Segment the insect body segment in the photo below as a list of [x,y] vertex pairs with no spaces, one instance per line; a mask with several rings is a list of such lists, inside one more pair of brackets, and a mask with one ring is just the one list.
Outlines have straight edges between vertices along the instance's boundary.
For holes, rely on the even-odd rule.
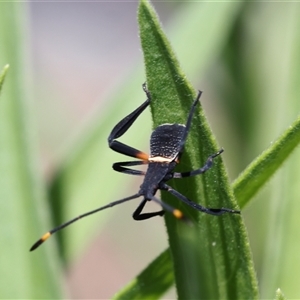
[[152,133],[150,140],[150,156],[154,161],[156,157],[160,157],[160,160],[156,160],[162,162],[166,161],[171,161],[175,159],[179,155],[181,146],[181,142],[183,135],[185,131],[185,125],[179,124],[164,124],[157,127]]
[[[81,215],[53,229],[45,234],[32,246],[31,251],[38,247],[54,233],[75,222],[80,219],[110,207],[141,197],[144,197],[133,214],[134,220],[143,220],[158,216],[163,216],[165,212],[172,213],[175,218],[184,219],[183,213],[179,210],[172,207],[155,196],[158,190],[165,190],[189,206],[199,211],[209,214],[218,216],[227,213],[239,214],[239,211],[226,208],[206,208],[194,202],[171,187],[167,183],[170,179],[188,177],[202,174],[212,167],[214,159],[222,153],[223,149],[214,154],[209,156],[204,166],[198,169],[181,173],[173,171],[182,154],[194,113],[202,92],[199,92],[191,107],[186,124],[163,124],[157,127],[152,133],[150,140],[150,155],[116,140],[118,138],[125,134],[142,112],[149,106],[151,99],[152,98],[144,83],[143,89],[147,96],[147,100],[127,116],[120,121],[113,129],[108,138],[108,143],[110,148],[115,151],[130,157],[141,159],[138,161],[133,161],[117,162],[113,164],[113,169],[118,172],[131,175],[144,176],[144,180],[136,194],[110,203],[94,210]],[[163,208],[159,211],[143,213],[143,209],[148,201],[153,201],[157,203]],[[130,167],[146,164],[148,164],[147,172],[133,169]]]

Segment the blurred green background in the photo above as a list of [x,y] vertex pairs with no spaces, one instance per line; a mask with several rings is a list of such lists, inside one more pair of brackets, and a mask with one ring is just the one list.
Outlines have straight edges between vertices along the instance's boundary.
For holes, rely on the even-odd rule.
[[[31,245],[45,231],[79,214],[129,194],[138,188],[140,180],[112,172],[111,163],[125,158],[108,150],[106,139],[113,125],[145,99],[140,85],[145,81],[136,17],[137,2],[67,3],[33,2],[27,3],[0,3],[0,68],[10,65],[0,96],[0,124],[6,124],[10,112],[19,112],[12,117],[21,129],[11,126],[12,132],[0,126],[0,152],[1,158],[0,243],[3,251],[0,260],[0,298],[59,297],[60,289],[70,298],[109,298],[168,246],[162,218],[139,223],[133,221],[131,215],[137,203],[128,203],[82,221],[65,230],[59,237],[62,242],[58,248],[54,237],[34,253],[27,252]],[[185,72],[196,88],[204,91],[201,101],[219,144],[225,149],[224,158],[230,176],[232,180],[295,120],[300,110],[300,3],[267,3],[215,3],[153,2],[154,6]],[[298,219],[300,166],[298,149],[267,186],[243,212],[247,226],[262,298],[273,298],[276,290],[279,286],[288,298],[299,298],[300,244],[298,240],[300,228]],[[124,138],[126,142],[146,150],[151,129],[150,115],[148,111]],[[16,187],[10,177],[12,151],[5,148],[10,142],[13,150],[26,148],[25,152],[18,153],[21,169],[27,171],[31,179],[27,182],[27,176],[20,176],[21,187]],[[18,142],[10,141],[15,132],[19,132]],[[49,204],[44,195],[47,186],[49,191]],[[8,106],[11,97],[16,105]],[[12,194],[15,189],[20,191],[19,195]],[[43,289],[46,281],[50,289]],[[51,206],[55,212],[52,217]]]

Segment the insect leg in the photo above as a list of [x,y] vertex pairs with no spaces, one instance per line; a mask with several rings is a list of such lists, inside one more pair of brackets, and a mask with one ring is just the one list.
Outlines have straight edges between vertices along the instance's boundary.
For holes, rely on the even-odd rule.
[[161,188],[166,190],[183,202],[197,210],[208,214],[215,215],[219,216],[225,213],[231,213],[240,214],[240,211],[234,210],[227,208],[207,208],[200,205],[192,201],[185,196],[180,193],[166,184],[165,183],[161,185]]
[[142,201],[134,212],[133,215],[133,219],[137,221],[148,219],[157,216],[163,216],[165,212],[164,210],[159,211],[155,212],[145,213],[141,213],[147,201],[150,201],[146,199],[142,200]]
[[201,98],[202,91],[199,91],[197,96],[193,103],[189,113],[185,128],[179,148],[179,153],[181,154],[183,150],[187,137],[188,133],[190,129],[192,120],[195,110],[196,106],[199,102],[200,96]]
[[194,176],[200,174],[202,174],[208,170],[213,166],[213,159],[221,154],[221,153],[225,151],[222,149],[216,153],[212,155],[209,156],[204,166],[196,170],[194,170],[186,172],[182,172],[180,173],[176,172],[173,174],[173,178],[180,178]]
[[164,210],[169,212],[173,214],[176,218],[181,219],[183,219],[187,221],[187,220],[183,214],[180,210],[176,209],[164,202],[160,200],[154,196],[153,196],[151,200],[152,200],[161,205],[164,209]]
[[148,161],[129,161],[127,162],[117,162],[112,165],[114,166],[112,166],[115,171],[120,172],[125,174],[136,175],[145,175],[145,172],[138,170],[136,170],[124,167],[125,166],[133,166],[145,164],[148,164]]
[[113,129],[110,134],[108,138],[108,143],[110,148],[115,151],[129,156],[146,160],[148,159],[148,155],[136,149],[115,140],[116,139],[122,136],[132,125],[139,116],[147,107],[150,104],[151,98],[149,91],[146,89],[146,85],[144,83],[143,87],[143,91],[144,90],[147,96],[147,100],[141,105],[131,113],[120,121]]

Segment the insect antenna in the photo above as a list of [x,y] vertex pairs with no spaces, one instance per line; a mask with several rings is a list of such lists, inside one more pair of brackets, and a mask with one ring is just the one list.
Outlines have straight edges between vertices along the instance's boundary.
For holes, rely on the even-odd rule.
[[96,209],[80,215],[56,227],[46,233],[35,243],[33,245],[30,249],[30,251],[32,251],[39,247],[42,243],[46,241],[51,235],[60,230],[83,218],[98,212],[100,211],[114,206],[125,202],[139,197],[141,195],[138,193],[131,196],[112,202],[104,206],[100,207]]

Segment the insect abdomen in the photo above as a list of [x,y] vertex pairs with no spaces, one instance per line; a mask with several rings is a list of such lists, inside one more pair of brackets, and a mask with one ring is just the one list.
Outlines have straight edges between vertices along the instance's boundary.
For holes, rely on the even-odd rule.
[[185,125],[179,124],[162,124],[155,129],[152,133],[150,140],[150,157],[160,157],[168,159],[174,159],[178,154],[183,134],[185,129]]

